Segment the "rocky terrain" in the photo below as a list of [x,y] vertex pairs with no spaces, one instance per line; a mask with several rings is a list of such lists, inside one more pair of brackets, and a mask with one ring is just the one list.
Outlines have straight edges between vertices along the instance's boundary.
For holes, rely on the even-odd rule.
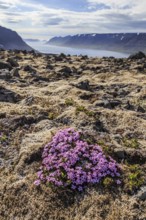
[[[5,220],[88,220],[146,220],[146,109],[146,56],[142,53],[132,56],[128,59],[118,59],[105,57],[101,59],[84,56],[47,55],[34,52],[18,51],[8,51],[0,50],[0,172],[0,219]],[[55,132],[66,127],[71,127],[85,132],[91,141],[100,145],[106,154],[110,155],[121,165],[121,176],[122,184],[119,186],[112,185],[112,181],[108,179],[94,187],[89,187],[86,191],[82,193],[63,190],[54,190],[45,186],[35,186],[36,173],[41,163],[41,154],[43,146],[47,143]]]
[[99,34],[96,33],[92,34],[82,34],[72,35],[74,36],[69,35],[64,37],[54,37],[48,41],[48,44],[69,47],[82,48],[86,48],[100,50],[104,50],[115,51],[119,52],[119,51],[130,54],[135,52],[140,51],[146,52],[146,33],[119,33]]
[[17,32],[11,30],[4,27],[0,26],[0,48],[7,49],[11,49],[24,50],[31,51],[32,49],[29,45],[25,43],[21,37],[17,34]]

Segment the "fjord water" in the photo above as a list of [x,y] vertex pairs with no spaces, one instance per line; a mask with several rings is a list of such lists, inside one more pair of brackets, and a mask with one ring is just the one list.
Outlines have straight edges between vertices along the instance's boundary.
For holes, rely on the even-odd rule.
[[101,50],[85,49],[81,48],[77,49],[78,48],[73,48],[57,46],[46,44],[45,43],[40,41],[41,42],[27,42],[31,47],[43,53],[45,53],[58,54],[63,53],[67,55],[69,54],[72,55],[88,55],[90,57],[104,57],[102,56],[108,57],[112,56],[116,58],[125,58],[129,56],[129,54],[117,52],[111,51]]

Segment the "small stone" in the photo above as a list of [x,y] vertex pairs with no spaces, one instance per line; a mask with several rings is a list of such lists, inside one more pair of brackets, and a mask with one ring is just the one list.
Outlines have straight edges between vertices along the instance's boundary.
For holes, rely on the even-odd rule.
[[99,100],[97,101],[95,101],[94,104],[96,107],[104,107],[104,102]]
[[113,109],[121,104],[121,101],[117,100],[105,100],[104,103],[104,107],[106,108]]
[[0,119],[5,118],[6,118],[6,113],[0,113]]
[[145,109],[143,107],[139,106],[137,108],[137,112],[145,113]]
[[119,142],[122,138],[120,134],[116,134],[112,136],[114,137],[113,138],[117,141]]
[[46,69],[53,70],[54,68],[54,66],[50,64],[49,63],[46,67]]
[[95,120],[97,121],[93,124],[93,129],[99,132],[107,132],[107,130],[104,126],[102,122],[98,119],[99,120]]
[[84,90],[90,90],[89,80],[85,80],[80,82],[75,86],[78,88]]
[[33,104],[34,98],[33,96],[30,96],[26,98],[21,101],[20,104],[30,106]]
[[145,201],[146,199],[146,186],[143,187],[142,186],[140,190],[137,195],[137,196],[140,200]]
[[123,149],[115,148],[114,150],[115,156],[116,156],[120,159],[124,159],[125,157],[125,151]]

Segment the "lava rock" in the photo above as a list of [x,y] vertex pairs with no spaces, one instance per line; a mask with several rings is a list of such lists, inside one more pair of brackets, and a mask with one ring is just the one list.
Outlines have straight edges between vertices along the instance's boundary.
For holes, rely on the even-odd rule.
[[53,70],[54,68],[54,66],[50,64],[49,63],[46,67],[46,69]]
[[80,82],[75,86],[78,88],[84,90],[90,90],[89,80],[85,80]]
[[137,112],[145,113],[146,112],[144,108],[140,106],[137,107]]
[[146,55],[142,52],[141,51],[139,52],[129,56],[128,59],[135,60],[135,59],[139,59],[146,58]]
[[5,113],[0,113],[0,119],[6,118],[6,113],[4,112]]
[[125,151],[123,149],[119,148],[115,148],[114,151],[115,156],[119,158],[117,159],[124,159],[125,157]]
[[139,65],[134,66],[134,68],[130,68],[136,70],[139,72],[143,72],[145,69],[143,64]]
[[8,58],[7,60],[8,64],[9,62],[11,66],[14,67],[19,67],[19,65],[15,59],[13,58]]
[[24,162],[28,165],[32,164],[32,163],[41,161],[42,157],[42,149],[41,148],[39,149],[35,152],[34,152],[26,158]]
[[143,187],[142,186],[139,192],[138,191],[137,198],[138,198],[143,201],[145,201],[146,199],[146,186]]
[[17,94],[13,92],[2,87],[0,87],[0,102],[5,102],[16,103],[20,100],[20,96]]
[[127,103],[124,107],[125,109],[133,111],[135,108],[132,104],[131,105],[129,101],[127,101]]
[[12,76],[20,78],[19,71],[19,69],[17,68],[15,68],[11,70],[11,74]]
[[27,115],[29,116],[16,116],[8,118],[5,118],[0,121],[3,127],[8,128],[6,129],[10,128],[8,129],[15,131],[17,128],[27,126],[25,125],[29,126],[37,121],[34,118],[34,117]]
[[97,121],[93,124],[93,129],[99,132],[107,132],[107,130],[104,126],[102,122],[98,119],[99,120],[95,120]]
[[64,58],[61,56],[54,56],[54,58],[56,62],[60,62],[63,61]]
[[93,96],[93,94],[90,94],[84,93],[79,96],[81,98],[79,99],[87,100],[91,99]]
[[0,59],[0,69],[6,69],[11,70],[12,68],[12,66],[7,62],[1,61]]
[[72,69],[70,67],[66,66],[65,66],[59,70],[59,75],[63,76],[68,77],[72,75],[71,72],[72,74]]
[[106,100],[102,101],[97,101],[95,104],[96,107],[99,107],[97,106],[102,107],[110,109],[113,109],[118,106],[121,105],[121,101],[117,100]]
[[63,53],[62,52],[59,56],[59,57],[64,58],[66,58],[66,55]]
[[0,79],[7,80],[11,79],[12,77],[9,71],[10,70],[4,69],[2,70],[0,70]]
[[23,68],[24,71],[32,73],[36,73],[36,70],[32,67],[29,65],[25,65]]
[[104,104],[105,109],[106,108],[113,109],[121,104],[121,101],[117,100],[108,100],[110,101],[105,101]]
[[33,104],[34,100],[34,97],[32,96],[30,96],[26,98],[21,101],[20,104],[29,106]]

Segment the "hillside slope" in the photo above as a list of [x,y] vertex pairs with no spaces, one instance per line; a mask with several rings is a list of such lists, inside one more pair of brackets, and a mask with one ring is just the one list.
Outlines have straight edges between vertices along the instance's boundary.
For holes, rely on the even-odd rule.
[[32,48],[23,41],[23,40],[16,32],[1,26],[0,27],[0,44],[2,48],[9,49],[27,50],[28,51],[32,50]]

